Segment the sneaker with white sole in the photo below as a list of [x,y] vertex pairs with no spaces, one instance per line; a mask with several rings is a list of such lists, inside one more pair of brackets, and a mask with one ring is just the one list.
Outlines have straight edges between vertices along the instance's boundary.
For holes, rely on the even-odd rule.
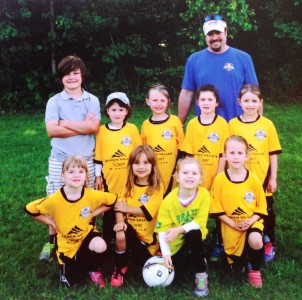
[[43,247],[43,248],[39,256],[40,261],[52,261],[54,252],[54,247],[56,246],[52,243],[47,242]]
[[205,297],[207,296],[209,292],[208,283],[208,277],[207,273],[206,273],[202,275],[198,274],[194,275],[196,276],[195,279],[196,287],[194,291],[194,294],[199,297]]

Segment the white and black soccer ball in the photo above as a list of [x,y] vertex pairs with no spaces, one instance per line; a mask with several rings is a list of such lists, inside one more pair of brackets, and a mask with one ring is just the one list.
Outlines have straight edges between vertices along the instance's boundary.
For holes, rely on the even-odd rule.
[[164,263],[164,258],[160,256],[153,256],[146,261],[144,265],[142,273],[143,277],[144,280],[147,285],[151,287],[158,286],[163,286],[163,287],[167,286],[171,284],[174,278],[175,274],[174,269],[169,269]]

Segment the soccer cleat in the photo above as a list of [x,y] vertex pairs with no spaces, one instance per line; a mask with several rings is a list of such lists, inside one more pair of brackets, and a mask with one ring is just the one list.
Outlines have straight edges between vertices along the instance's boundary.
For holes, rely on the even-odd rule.
[[221,261],[224,255],[224,249],[222,245],[218,244],[216,244],[212,252],[210,257],[210,261],[215,262]]
[[111,285],[113,287],[121,287],[123,284],[123,279],[126,272],[127,272],[128,266],[126,266],[121,269],[119,269],[115,268],[115,270],[111,278],[110,286]]
[[208,285],[208,276],[206,273],[203,275],[196,274],[195,280],[196,286],[195,291],[194,289],[194,294],[199,297],[205,297],[207,296],[209,292]]
[[44,246],[39,256],[40,261],[52,261],[53,257],[54,248],[54,244],[47,242]]
[[274,260],[275,260],[275,248],[272,244],[268,236],[264,236],[264,261],[266,262],[270,262]]
[[250,270],[248,273],[248,278],[251,286],[255,288],[262,288],[262,279],[260,271]]
[[99,270],[98,272],[89,272],[90,277],[91,281],[95,284],[95,286],[102,288],[104,288],[106,284],[102,274]]

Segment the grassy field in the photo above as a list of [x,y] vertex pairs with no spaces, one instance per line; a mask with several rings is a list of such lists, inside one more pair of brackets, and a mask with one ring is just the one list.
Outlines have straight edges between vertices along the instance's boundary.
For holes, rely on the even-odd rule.
[[[0,117],[1,143],[0,157],[1,161],[0,182],[1,191],[0,196],[0,299],[135,299],[196,299],[193,295],[194,283],[191,278],[165,288],[149,288],[145,286],[140,278],[134,280],[130,276],[122,289],[114,289],[109,286],[102,290],[98,290],[89,284],[68,289],[60,286],[56,262],[41,264],[37,258],[43,244],[47,238],[47,227],[33,221],[22,211],[24,205],[30,201],[44,196],[45,190],[45,176],[47,172],[47,161],[50,150],[49,140],[45,132],[43,114],[31,115],[9,115]],[[207,299],[301,299],[302,291],[301,279],[302,275],[302,210],[301,206],[302,182],[302,159],[301,152],[302,146],[301,121],[302,105],[295,105],[276,104],[265,106],[265,115],[273,121],[277,128],[284,153],[279,156],[279,168],[278,191],[275,195],[275,209],[277,216],[277,260],[271,264],[263,265],[262,269],[264,286],[262,290],[255,290],[250,287],[244,278],[231,275],[220,265],[210,265],[208,269],[210,289],[210,293]],[[134,110],[132,121],[140,127],[142,121],[150,115],[148,110],[140,108]],[[106,274],[108,279],[110,274]]]

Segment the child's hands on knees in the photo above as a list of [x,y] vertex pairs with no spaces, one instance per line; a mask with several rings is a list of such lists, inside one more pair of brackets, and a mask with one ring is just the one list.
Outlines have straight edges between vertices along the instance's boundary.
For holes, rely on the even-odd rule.
[[115,224],[113,228],[114,231],[117,232],[122,231],[126,231],[127,229],[127,224],[124,222],[120,222],[116,224]]
[[175,228],[171,228],[167,231],[166,240],[169,243],[171,243],[179,234],[184,233],[184,229],[181,227],[177,227]]

